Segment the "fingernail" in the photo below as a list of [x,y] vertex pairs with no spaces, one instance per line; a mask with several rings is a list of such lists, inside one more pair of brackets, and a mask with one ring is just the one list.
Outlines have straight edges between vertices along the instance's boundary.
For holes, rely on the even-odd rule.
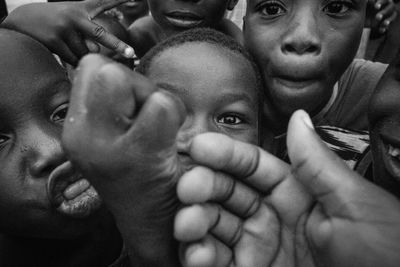
[[382,33],[386,32],[386,28],[382,28],[382,26],[379,30],[380,33]]
[[302,117],[303,121],[307,127],[308,127],[313,130],[314,130],[314,126],[309,116],[305,111]]
[[381,4],[380,3],[376,3],[375,6],[375,8],[379,10],[381,8]]
[[135,56],[135,52],[133,48],[131,47],[126,47],[123,54],[126,58],[134,58]]
[[388,20],[386,20],[382,23],[386,26],[389,26],[391,22]]
[[380,13],[376,15],[376,19],[380,21],[381,19],[382,21],[383,15]]

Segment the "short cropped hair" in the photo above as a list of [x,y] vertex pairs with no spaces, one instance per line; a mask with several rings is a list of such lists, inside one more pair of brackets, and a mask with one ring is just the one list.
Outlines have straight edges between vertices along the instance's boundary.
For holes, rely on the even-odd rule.
[[262,80],[260,72],[252,56],[248,53],[246,49],[235,40],[229,36],[210,28],[194,28],[175,35],[158,44],[149,51],[140,61],[140,63],[135,70],[141,74],[146,75],[151,65],[152,61],[160,55],[165,50],[182,45],[186,43],[197,42],[203,42],[215,45],[215,46],[226,49],[244,57],[250,64],[254,72],[256,78],[257,94],[260,103],[262,103],[264,99],[264,93]]

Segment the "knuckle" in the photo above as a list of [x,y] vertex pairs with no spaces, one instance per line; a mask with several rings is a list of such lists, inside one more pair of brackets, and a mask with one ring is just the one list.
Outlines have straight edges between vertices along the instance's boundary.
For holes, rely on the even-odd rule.
[[92,36],[95,40],[99,40],[105,33],[105,29],[101,26],[100,25],[96,25],[92,30]]

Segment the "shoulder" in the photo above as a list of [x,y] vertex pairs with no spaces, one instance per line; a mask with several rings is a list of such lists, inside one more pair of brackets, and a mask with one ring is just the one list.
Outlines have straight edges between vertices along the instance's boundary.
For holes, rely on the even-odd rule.
[[128,32],[130,41],[130,43],[134,48],[138,56],[141,57],[157,43],[161,37],[159,36],[160,32],[159,27],[150,15],[141,18],[137,20],[128,28]]
[[388,65],[386,64],[360,59],[355,59],[348,68],[342,76],[339,82],[339,86],[343,88],[347,88],[352,89],[357,88],[358,85],[361,85],[374,88],[379,81],[386,69]]
[[355,59],[341,77],[338,83],[338,96],[329,113],[328,124],[355,130],[368,130],[367,112],[369,100],[379,81],[388,66],[381,63],[368,61],[360,59]]

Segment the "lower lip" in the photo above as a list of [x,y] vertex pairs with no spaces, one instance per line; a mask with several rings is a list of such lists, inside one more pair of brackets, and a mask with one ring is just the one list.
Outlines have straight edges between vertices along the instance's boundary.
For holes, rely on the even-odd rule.
[[274,78],[273,80],[277,85],[289,88],[297,89],[299,90],[304,88],[309,87],[315,83],[316,83],[316,80],[303,80],[297,81],[280,78]]
[[193,28],[199,26],[202,22],[202,20],[200,19],[188,18],[180,18],[168,16],[166,16],[166,18],[171,25],[181,28]]
[[98,194],[92,186],[81,193],[77,195],[71,199],[64,199],[61,203],[57,208],[57,211],[65,215],[76,218],[84,218],[88,217],[96,211],[101,207],[102,203],[101,199]]
[[137,2],[127,2],[123,4],[126,6],[129,7],[136,7],[141,3]]

